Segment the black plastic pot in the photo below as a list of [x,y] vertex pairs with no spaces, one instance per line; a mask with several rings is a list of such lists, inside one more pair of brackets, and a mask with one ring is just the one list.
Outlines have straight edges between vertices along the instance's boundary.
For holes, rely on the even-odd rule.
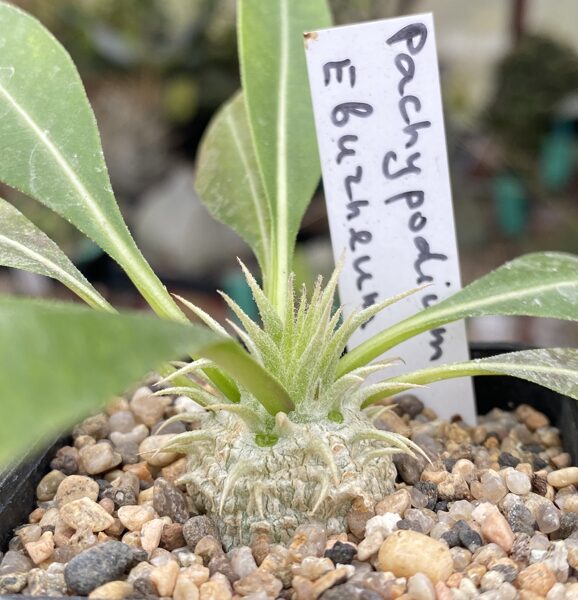
[[[578,463],[578,403],[574,400],[528,382],[510,377],[494,376],[474,377],[475,389],[479,414],[484,414],[495,408],[510,410],[521,404],[528,404],[545,414],[560,431],[565,449],[570,453],[574,464]],[[0,477],[0,549],[5,549],[15,527],[27,521],[27,516],[34,509],[35,490],[39,480],[49,471],[49,464],[59,443],[57,443],[48,449],[34,456],[27,456],[6,473]],[[473,344],[471,348],[471,358],[480,358],[521,349],[510,344]],[[23,595],[2,597],[23,600]]]

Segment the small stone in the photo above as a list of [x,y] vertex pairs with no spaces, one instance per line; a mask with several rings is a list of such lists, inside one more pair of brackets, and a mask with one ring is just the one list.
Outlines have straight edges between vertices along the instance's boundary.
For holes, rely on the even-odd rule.
[[359,543],[357,551],[358,560],[365,561],[378,552],[383,544],[384,538],[383,534],[379,531],[377,531],[367,536]]
[[331,548],[325,551],[325,557],[329,558],[336,565],[340,564],[345,565],[350,565],[357,552],[356,548],[350,544],[344,543],[337,541]]
[[294,575],[298,575],[312,581],[317,579],[329,571],[334,569],[334,563],[328,558],[306,557],[302,562],[292,565],[292,571]]
[[43,529],[40,525],[36,524],[26,525],[15,530],[15,533],[20,539],[24,545],[31,542],[37,542],[40,538],[43,533]]
[[130,402],[130,409],[137,419],[146,426],[151,427],[160,420],[163,416],[165,409],[171,402],[170,398],[153,396],[149,387],[141,387],[135,391]]
[[533,492],[542,496],[546,496],[548,492],[549,485],[547,482],[546,478],[540,476],[536,474],[534,474],[531,479],[532,487]]
[[344,566],[340,566],[322,576],[314,582],[312,591],[315,598],[319,597],[323,593],[334,586],[345,582],[349,576],[351,576],[354,572],[354,568],[348,565]]
[[169,516],[173,522],[183,524],[189,519],[189,512],[187,506],[186,496],[171,483],[162,478],[158,478],[155,482],[154,486],[153,501],[153,506],[159,516]]
[[110,439],[116,449],[121,455],[125,465],[138,463],[139,459],[139,446],[149,435],[149,430],[144,424],[138,424],[130,431],[122,433],[118,431],[110,433]]
[[547,483],[556,488],[561,488],[578,483],[578,467],[569,467],[553,471],[547,475]]
[[498,464],[502,467],[516,467],[520,463],[520,459],[514,456],[508,452],[501,452],[498,458]]
[[193,551],[200,540],[206,536],[211,536],[216,539],[218,539],[219,535],[215,526],[209,517],[202,515],[189,518],[183,525],[182,532],[188,547]]
[[159,596],[163,597],[172,596],[176,583],[179,572],[179,566],[177,562],[173,560],[169,560],[166,564],[154,568],[150,574],[150,580],[157,591]]
[[162,451],[162,448],[166,446],[174,436],[171,434],[166,434],[162,435],[151,436],[144,439],[139,446],[139,454],[144,457],[148,464],[155,467],[164,467],[175,461],[180,456],[176,452]]
[[152,507],[144,505],[135,505],[133,506],[123,506],[118,509],[118,517],[122,524],[130,531],[140,531],[142,527],[146,522],[150,521],[158,516]]
[[514,535],[506,519],[497,510],[490,513],[484,520],[481,527],[482,535],[488,540],[497,544],[507,552],[510,551],[514,542]]
[[505,476],[505,481],[508,488],[512,493],[522,496],[528,494],[531,490],[532,487],[530,478],[525,474],[515,470],[509,470]]
[[220,574],[226,577],[231,584],[239,579],[234,572],[227,556],[222,552],[210,559],[207,565],[208,566],[211,577],[216,574]]
[[327,534],[325,528],[320,525],[312,524],[301,525],[296,529],[289,546],[289,555],[294,560],[301,560],[307,556],[314,556],[321,557],[323,555],[327,541]]
[[542,596],[546,595],[556,582],[556,578],[550,569],[545,565],[541,563],[535,563],[522,570],[518,575],[516,582],[518,586],[521,590],[526,590]]
[[31,596],[58,597],[67,595],[67,586],[62,572],[52,572],[39,568],[35,568],[28,573],[28,586],[26,589],[27,593]]
[[424,410],[424,403],[416,397],[410,394],[406,394],[398,397],[397,400],[396,412],[402,415],[408,415],[412,419],[413,419]]
[[422,534],[411,531],[397,531],[385,540],[380,549],[378,557],[378,569],[382,571],[390,571],[399,577],[409,577],[419,572],[423,573],[429,577],[432,582],[445,581],[453,571],[453,561],[448,547],[443,543]]
[[128,433],[135,427],[136,423],[133,415],[131,411],[127,410],[120,410],[111,415],[110,416],[108,421],[110,430],[111,432],[115,432]]
[[60,509],[60,515],[63,521],[70,527],[76,530],[86,530],[94,532],[99,532],[111,527],[114,523],[114,519],[107,511],[94,501],[86,497],[68,502]]
[[[292,574],[289,552],[284,546],[275,544],[271,546],[269,554],[264,559],[259,567],[261,571],[271,573],[282,581],[285,587],[291,586]],[[308,557],[305,557],[301,563],[302,565]],[[330,559],[322,559],[327,561]]]
[[222,581],[210,581],[203,584],[200,588],[200,600],[231,600],[233,596],[230,587]]
[[263,591],[271,598],[276,598],[283,588],[282,582],[271,574],[258,570],[252,571],[252,573],[237,581],[233,585],[235,591],[243,596]]
[[240,579],[241,579],[249,575],[258,568],[251,550],[248,546],[241,546],[235,548],[228,553],[228,557],[230,561],[231,567],[235,575]]
[[173,484],[184,475],[186,474],[187,469],[188,461],[186,457],[182,457],[167,466],[162,468],[160,474],[162,478]]
[[560,516],[560,524],[558,529],[551,535],[551,539],[565,539],[572,535],[576,531],[578,530],[578,514],[571,512],[563,512]]
[[45,531],[37,541],[26,543],[25,547],[28,554],[34,563],[38,565],[52,556],[54,549],[54,539],[52,531]]
[[419,481],[422,472],[426,464],[426,460],[421,455],[417,458],[414,458],[404,453],[394,455],[394,463],[399,475],[406,484],[413,485]]
[[399,415],[392,411],[384,411],[379,417],[374,420],[374,425],[381,430],[393,432],[408,437],[411,433],[411,429]]
[[98,444],[83,447],[79,452],[80,457],[83,467],[88,474],[93,475],[104,473],[112,469],[117,466],[122,462],[122,458],[120,454],[114,451],[112,445],[107,442],[99,442]]
[[133,585],[125,581],[111,581],[96,588],[87,596],[92,600],[123,600],[133,593]]
[[97,440],[107,437],[110,431],[108,415],[101,413],[88,417],[79,424],[74,427],[72,436],[76,438],[80,436],[89,436]]
[[207,535],[199,540],[194,549],[195,554],[196,554],[202,558],[205,565],[209,564],[211,560],[224,554],[221,543],[214,536]]
[[507,520],[513,532],[518,533],[524,532],[531,536],[534,534],[534,526],[535,520],[530,510],[523,504],[518,502],[511,507],[507,514]]
[[72,475],[67,477],[59,485],[55,496],[56,506],[61,508],[67,503],[85,497],[94,501],[98,500],[99,490],[98,483],[92,479],[88,477],[77,475]]
[[348,513],[346,517],[347,521],[347,526],[350,532],[359,539],[362,539],[366,533],[366,525],[369,520],[375,516],[374,510],[370,510],[362,503],[354,502],[352,508]]
[[142,548],[150,555],[160,544],[162,533],[165,524],[164,520],[157,518],[158,519],[153,519],[143,524],[140,537]]
[[559,529],[560,525],[560,513],[553,503],[546,500],[538,507],[536,518],[536,521],[539,529],[542,533],[549,534]]
[[41,479],[36,489],[36,495],[39,502],[45,502],[53,499],[59,486],[66,477],[66,475],[60,471],[56,470],[52,470]]
[[78,471],[78,462],[79,458],[77,449],[69,446],[64,446],[58,450],[55,457],[50,464],[50,468],[54,470],[59,470],[68,476],[76,474]]
[[8,550],[0,563],[0,575],[13,573],[16,572],[26,572],[32,569],[33,565],[32,561],[28,557],[21,553],[13,550]]
[[375,505],[375,511],[378,516],[387,513],[396,513],[403,517],[404,513],[410,506],[411,498],[409,493],[405,487],[387,496]]
[[181,573],[177,579],[173,593],[173,600],[199,600],[200,594],[199,589],[195,583],[185,575]]
[[187,567],[180,572],[185,575],[199,587],[204,583],[209,580],[210,574],[208,568],[198,564],[194,564]]
[[26,572],[15,572],[13,573],[8,573],[0,575],[0,595],[14,594],[18,594],[26,587],[28,575]]
[[379,532],[384,539],[398,529],[398,523],[400,520],[400,515],[393,513],[384,513],[386,514],[376,516],[367,521],[365,531],[366,537],[372,536],[375,533]]
[[64,576],[69,589],[73,594],[82,595],[88,595],[91,591],[107,582],[118,579],[126,572],[133,560],[133,553],[130,547],[120,542],[110,541],[84,551],[72,559],[66,566],[64,570]]
[[460,544],[471,552],[474,552],[483,545],[480,535],[475,531],[464,521],[460,520],[453,526],[457,531]]
[[424,573],[417,573],[408,579],[407,588],[409,596],[414,600],[436,600],[436,595],[434,587],[429,578]]
[[182,532],[183,526],[178,523],[172,523],[170,524],[165,524],[162,530],[160,546],[170,551],[187,546]]
[[503,482],[502,478],[497,473],[490,471],[486,471],[482,476],[480,481],[482,485],[483,498],[492,504],[496,504],[502,500],[507,493],[507,489]]

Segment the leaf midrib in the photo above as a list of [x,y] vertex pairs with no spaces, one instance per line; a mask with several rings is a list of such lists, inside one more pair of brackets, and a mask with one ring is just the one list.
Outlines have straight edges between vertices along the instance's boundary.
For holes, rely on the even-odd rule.
[[0,92],[24,122],[34,133],[56,162],[83,200],[86,206],[107,236],[114,249],[129,262],[132,258],[126,250],[125,241],[117,234],[116,230],[100,208],[97,201],[87,189],[55,144],[50,140],[47,134],[36,122],[25,109],[0,82]]

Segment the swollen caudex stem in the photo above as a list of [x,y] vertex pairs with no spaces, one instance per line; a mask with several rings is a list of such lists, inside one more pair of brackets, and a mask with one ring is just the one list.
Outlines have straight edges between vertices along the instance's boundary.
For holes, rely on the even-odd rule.
[[175,449],[188,455],[187,472],[178,482],[184,484],[196,509],[212,518],[219,530],[225,547],[250,543],[253,534],[267,532],[276,541],[287,542],[297,526],[311,522],[324,522],[331,533],[345,531],[345,517],[354,500],[359,499],[370,506],[393,491],[396,472],[391,455],[400,452],[412,453],[409,446],[413,444],[401,436],[377,430],[365,415],[356,411],[346,411],[340,424],[327,419],[301,423],[292,421],[283,412],[277,415],[274,429],[276,442],[268,446],[258,445],[258,438],[235,414],[220,412],[206,419],[201,429],[175,436],[165,450]]

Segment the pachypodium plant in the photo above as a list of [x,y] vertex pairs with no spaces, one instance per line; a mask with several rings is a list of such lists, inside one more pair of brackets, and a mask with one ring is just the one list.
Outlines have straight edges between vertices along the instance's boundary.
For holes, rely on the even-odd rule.
[[[373,315],[415,290],[344,317],[333,308],[339,268],[325,286],[319,279],[311,293],[294,287],[291,264],[297,230],[320,176],[302,44],[302,32],[331,25],[325,0],[238,0],[239,44],[243,89],[220,110],[207,131],[198,159],[197,190],[210,212],[246,239],[260,264],[262,284],[241,264],[259,310],[260,322],[252,321],[231,298],[222,295],[239,321],[226,328],[185,299],[172,297],[159,281],[136,246],[122,218],[111,189],[94,118],[79,77],[67,53],[37,21],[11,5],[0,1],[0,180],[52,208],[102,247],[125,271],[159,318],[142,314],[119,314],[81,275],[57,246],[6,201],[0,201],[0,263],[53,277],[91,306],[11,298],[0,298],[0,462],[4,463],[34,439],[44,440],[156,368],[163,377],[156,394],[190,396],[200,409],[174,418],[191,423],[190,431],[170,437],[165,449],[188,455],[188,470],[181,480],[197,509],[210,515],[220,528],[225,545],[248,541],[255,532],[268,531],[278,540],[290,535],[296,526],[315,519],[338,531],[353,500],[372,503],[392,491],[395,478],[394,453],[423,453],[409,438],[377,429],[372,422],[384,406],[375,403],[397,393],[449,377],[506,374],[532,381],[578,399],[578,350],[572,348],[524,351],[386,378],[388,366],[396,361],[395,347],[411,337],[462,318],[491,314],[525,315],[578,320],[578,258],[560,253],[531,254],[514,260],[448,298],[382,332],[344,355],[351,334]],[[204,325],[191,325],[180,307],[189,308]],[[380,383],[363,385],[374,372],[385,375]],[[190,362],[171,362],[189,353]]]

